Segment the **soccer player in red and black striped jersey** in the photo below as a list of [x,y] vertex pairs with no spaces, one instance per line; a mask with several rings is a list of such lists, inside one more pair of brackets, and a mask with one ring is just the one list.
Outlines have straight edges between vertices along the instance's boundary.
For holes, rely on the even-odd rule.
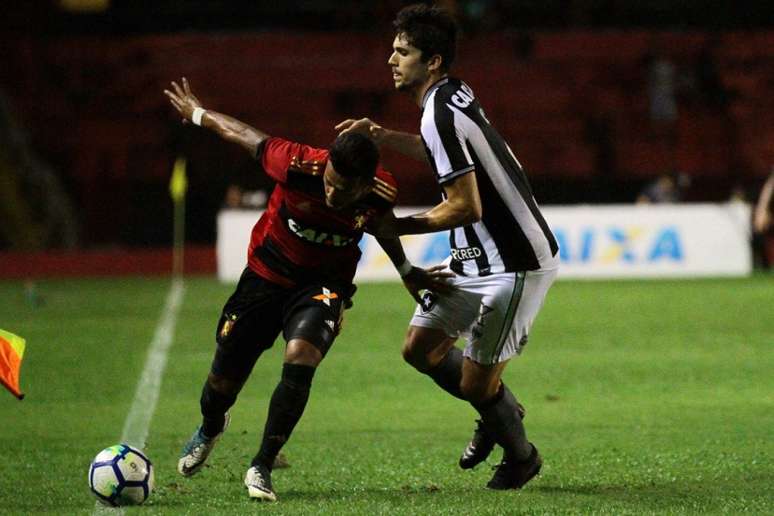
[[[277,500],[271,482],[271,467],[305,409],[315,370],[331,346],[341,326],[344,309],[351,303],[356,265],[361,253],[357,244],[370,225],[391,214],[398,190],[392,175],[380,167],[377,147],[366,137],[355,133],[338,136],[327,151],[269,135],[225,114],[203,108],[184,77],[181,86],[174,82],[165,94],[184,120],[206,128],[247,150],[276,183],[267,208],[253,229],[245,269],[233,294],[225,304],[216,332],[217,349],[201,397],[202,424],[184,447],[177,470],[186,477],[198,472],[228,424],[228,412],[261,353],[272,346],[280,332],[287,343],[281,380],[272,395],[260,450],[253,460],[244,480],[250,497],[270,501]],[[421,290],[427,288],[444,289],[449,274],[435,268],[424,270],[410,265],[397,238],[377,239],[403,277],[404,285],[417,301]]]

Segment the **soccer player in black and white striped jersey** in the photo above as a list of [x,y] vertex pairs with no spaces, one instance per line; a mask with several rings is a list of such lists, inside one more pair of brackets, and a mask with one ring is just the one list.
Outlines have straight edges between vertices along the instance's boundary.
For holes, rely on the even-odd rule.
[[[506,363],[523,350],[532,324],[558,271],[558,246],[534,198],[523,168],[505,141],[487,119],[471,87],[447,74],[455,54],[456,24],[443,9],[417,4],[400,10],[395,21],[396,36],[389,61],[396,89],[408,93],[422,110],[420,136],[386,129],[368,119],[346,120],[336,127],[341,131],[354,131],[369,135],[378,145],[390,147],[418,159],[429,161],[443,190],[443,201],[425,213],[386,220],[376,232],[385,237],[450,230],[451,257],[445,262],[454,273],[452,293],[428,292],[414,314],[403,349],[405,359],[455,397],[469,401],[481,416],[477,430],[460,458],[460,467],[470,468],[485,460],[497,442],[504,450],[503,458],[488,486],[494,489],[520,488],[539,472],[543,462],[534,445],[527,440],[522,420],[524,410],[500,379]],[[453,345],[460,336],[467,341],[463,351]]]

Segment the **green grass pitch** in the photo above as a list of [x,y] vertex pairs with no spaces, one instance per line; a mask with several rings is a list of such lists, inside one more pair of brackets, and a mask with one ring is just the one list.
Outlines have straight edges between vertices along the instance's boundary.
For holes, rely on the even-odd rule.
[[[285,449],[292,466],[273,474],[279,503],[262,505],[249,501],[241,480],[260,439],[268,400],[280,374],[282,344],[263,355],[233,411],[233,422],[203,472],[190,480],[178,476],[175,467],[180,448],[198,423],[198,397],[212,354],[215,318],[231,289],[211,279],[189,279],[146,449],[156,468],[156,490],[144,507],[125,510],[127,514],[617,514],[774,513],[774,275],[757,275],[748,279],[678,281],[560,282],[553,287],[523,355],[509,365],[504,378],[527,408],[526,427],[545,459],[543,473],[522,491],[491,492],[483,488],[492,471],[485,464],[468,473],[455,465],[473,427],[474,410],[442,393],[432,382],[403,363],[399,351],[413,303],[397,284],[361,285],[353,309],[347,313],[344,330],[317,373],[307,411]],[[96,506],[85,481],[89,462],[99,450],[118,441],[169,286],[167,279],[125,279],[40,281],[36,286],[45,304],[36,308],[28,305],[21,282],[0,281],[0,326],[27,338],[21,384],[28,397],[21,402],[0,391],[0,514],[91,514]]]

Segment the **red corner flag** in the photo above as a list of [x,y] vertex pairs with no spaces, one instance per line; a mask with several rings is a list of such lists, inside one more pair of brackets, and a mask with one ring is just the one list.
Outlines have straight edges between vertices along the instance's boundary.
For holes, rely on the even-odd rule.
[[21,363],[25,348],[25,339],[0,329],[0,383],[8,389],[21,401],[24,397],[19,388],[19,374]]

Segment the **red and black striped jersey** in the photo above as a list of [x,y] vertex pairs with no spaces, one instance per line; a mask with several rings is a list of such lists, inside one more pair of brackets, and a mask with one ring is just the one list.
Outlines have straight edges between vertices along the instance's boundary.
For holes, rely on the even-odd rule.
[[394,207],[397,195],[397,185],[392,175],[378,165],[371,191],[352,205],[340,210],[332,209],[325,204],[323,176],[328,158],[328,151],[274,137],[264,142],[260,159],[263,169],[276,183],[266,210],[253,228],[247,257],[249,268],[259,275],[277,284],[288,286],[314,281],[329,280],[352,282],[361,253],[358,244],[371,218],[386,213]]

